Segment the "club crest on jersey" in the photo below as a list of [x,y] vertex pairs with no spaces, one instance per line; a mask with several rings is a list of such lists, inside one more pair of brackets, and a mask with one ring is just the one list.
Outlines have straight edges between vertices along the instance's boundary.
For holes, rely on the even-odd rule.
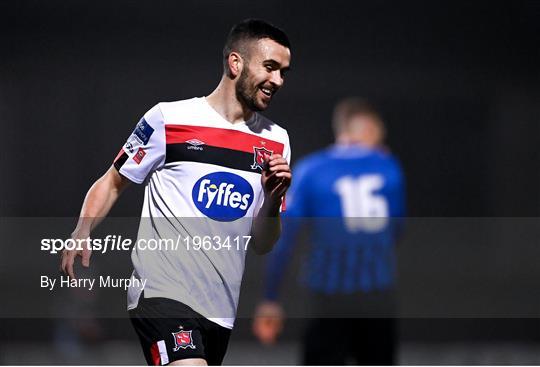
[[254,170],[257,169],[263,170],[264,169],[264,165],[265,163],[273,153],[274,152],[263,147],[253,147],[254,153],[254,161],[250,168]]
[[192,331],[190,330],[182,330],[181,328],[181,330],[177,332],[173,332],[172,334],[174,338],[175,346],[173,349],[174,353],[175,352],[182,348],[183,349],[191,348],[192,349],[196,349],[196,347],[193,343],[192,335]]
[[211,219],[229,222],[245,216],[253,201],[254,193],[252,186],[247,180],[240,176],[229,172],[214,172],[201,177],[195,184],[192,191],[192,198],[195,205],[200,212]]

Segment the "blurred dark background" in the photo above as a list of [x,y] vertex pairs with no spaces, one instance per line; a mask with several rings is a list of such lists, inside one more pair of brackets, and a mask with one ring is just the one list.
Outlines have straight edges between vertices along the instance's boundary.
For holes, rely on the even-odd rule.
[[[1,4],[0,110],[2,115],[3,169],[1,213],[5,216],[70,216],[77,213],[86,188],[107,168],[142,114],[156,103],[206,95],[212,91],[221,76],[221,46],[231,25],[246,17],[261,17],[285,28],[292,42],[292,68],[285,85],[266,114],[288,129],[292,140],[293,160],[332,142],[329,120],[334,103],[343,96],[360,95],[372,100],[381,110],[389,127],[389,145],[404,165],[408,181],[409,212],[411,216],[537,216],[540,212],[540,123],[539,27],[540,7],[539,1],[480,2],[416,2],[364,1],[300,2],[202,1],[115,2],[20,1]],[[140,207],[141,196],[132,189],[114,211],[118,215],[134,215]]]
[[[294,160],[333,142],[329,120],[334,103],[348,95],[365,96],[379,108],[388,125],[388,144],[401,161],[406,173],[409,217],[538,217],[540,213],[540,1],[472,2],[461,1],[433,2],[348,1],[319,2],[185,1],[136,2],[123,0],[111,2],[81,1],[12,1],[0,3],[0,102],[2,149],[0,164],[2,170],[0,210],[1,217],[48,217],[77,215],[87,189],[108,167],[141,115],[158,102],[208,95],[221,77],[221,47],[231,25],[247,17],[263,18],[285,29],[292,43],[292,68],[283,87],[265,114],[289,130]],[[479,339],[488,340],[491,335],[537,341],[540,336],[537,319],[469,320],[461,323],[443,320],[440,329],[451,330],[433,337],[430,321],[408,321],[411,339],[419,340],[445,339],[446,334],[462,339],[475,322]],[[142,202],[142,187],[132,187],[113,209],[113,216],[138,216]],[[13,329],[3,326],[1,339],[11,339]],[[4,270],[2,277],[13,276]]]

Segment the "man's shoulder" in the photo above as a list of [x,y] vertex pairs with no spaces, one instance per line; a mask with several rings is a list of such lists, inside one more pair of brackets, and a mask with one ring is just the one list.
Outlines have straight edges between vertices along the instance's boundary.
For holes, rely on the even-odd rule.
[[166,102],[160,102],[154,107],[159,109],[165,118],[172,116],[174,117],[185,114],[196,113],[196,111],[200,109],[201,103],[201,97],[193,97],[195,98]]
[[286,129],[281,126],[280,125],[269,118],[257,112],[256,117],[257,123],[262,126],[266,127],[274,131],[281,133],[287,133]]
[[306,173],[312,173],[313,171],[317,171],[323,166],[329,164],[330,158],[327,149],[321,149],[307,155],[303,157],[298,160],[294,167],[296,171],[300,171]]
[[256,113],[253,119],[253,121],[246,123],[246,125],[252,133],[258,134],[265,137],[285,143],[288,143],[289,137],[286,129],[281,126],[262,114]]
[[381,148],[383,149],[378,149],[374,150],[373,155],[375,157],[381,161],[389,165],[394,166],[400,166],[399,160],[397,158],[391,151],[385,148]]

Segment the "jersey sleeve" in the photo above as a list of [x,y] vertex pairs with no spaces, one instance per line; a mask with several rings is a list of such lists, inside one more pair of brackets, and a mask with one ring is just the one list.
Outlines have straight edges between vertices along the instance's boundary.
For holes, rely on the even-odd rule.
[[[290,167],[291,161],[291,151],[289,138],[287,133],[287,137],[286,142],[284,146],[283,156],[286,160]],[[284,212],[286,209],[286,195],[282,198],[282,203],[280,207],[280,212]]]
[[287,136],[286,141],[284,145],[283,156],[287,161],[290,166],[291,160],[291,152],[290,143],[288,135]]
[[309,200],[308,198],[310,190],[309,177],[310,179],[310,168],[306,161],[300,161],[292,170],[293,177],[291,186],[287,192],[287,207],[286,216],[291,217],[305,217],[310,216],[309,209]]
[[393,188],[392,193],[393,197],[390,215],[393,217],[402,217],[406,216],[405,180],[403,170],[398,160],[394,158],[393,163]]
[[163,116],[158,104],[145,114],[140,120],[122,148],[114,161],[114,166],[121,175],[138,184],[142,183],[152,172],[163,166],[165,159],[166,143]]
[[406,217],[407,213],[406,208],[406,180],[401,166],[399,161],[395,160],[396,179],[395,180],[395,202],[392,209],[391,214],[393,225],[394,234],[395,238],[400,237],[403,233],[406,221]]

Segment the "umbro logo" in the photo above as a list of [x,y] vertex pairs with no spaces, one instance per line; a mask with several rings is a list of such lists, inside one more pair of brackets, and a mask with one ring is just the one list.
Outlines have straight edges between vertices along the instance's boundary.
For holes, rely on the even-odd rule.
[[202,151],[203,149],[202,145],[206,145],[205,144],[204,142],[197,139],[191,139],[186,141],[187,145],[188,143],[187,149],[192,150],[198,150]]

